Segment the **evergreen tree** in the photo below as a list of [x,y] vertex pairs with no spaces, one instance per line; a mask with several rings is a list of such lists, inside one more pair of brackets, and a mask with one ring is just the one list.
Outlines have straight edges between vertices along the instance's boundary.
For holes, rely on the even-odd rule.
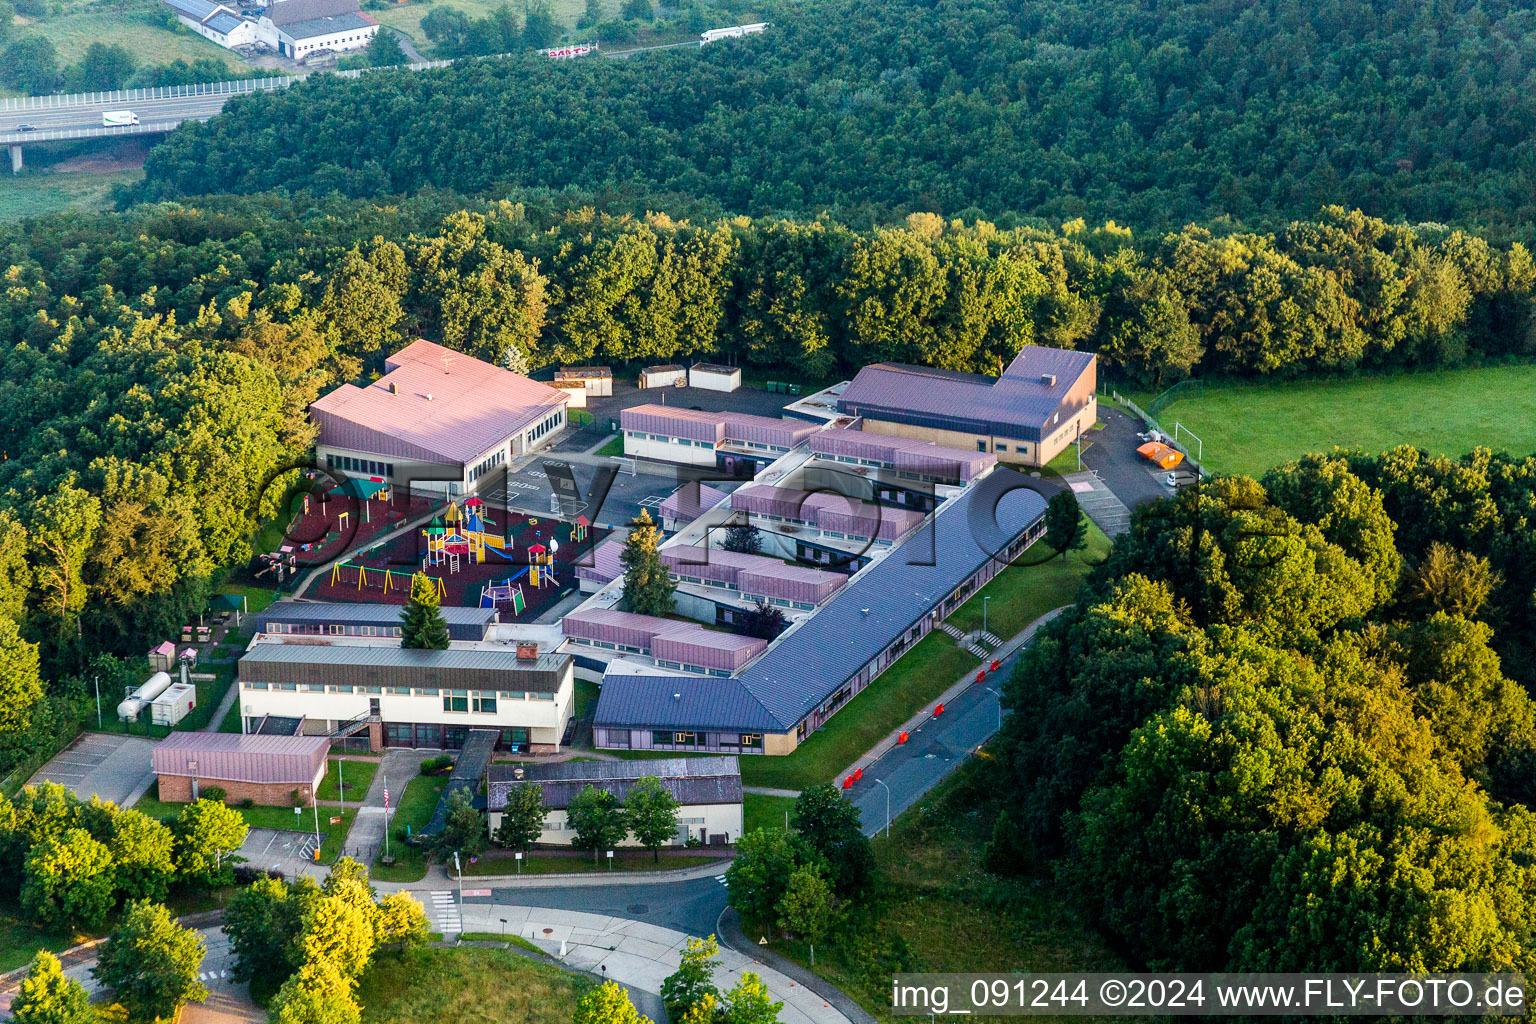
[[464,790],[456,790],[449,796],[448,807],[443,828],[426,840],[427,849],[442,863],[449,863],[456,851],[464,855],[476,855],[484,849],[487,841],[485,821],[481,813],[472,806],[470,797]]
[[86,991],[80,983],[64,975],[60,962],[54,954],[45,950],[37,954],[10,1007],[11,1019],[18,1024],[91,1024],[95,1019]]
[[665,617],[674,611],[673,595],[675,587],[659,554],[660,533],[647,511],[642,509],[640,515],[631,522],[631,529],[619,558],[625,570],[625,582],[623,602],[624,610],[639,614]]
[[399,65],[408,63],[408,58],[400,44],[399,38],[393,30],[382,26],[369,42],[366,52],[369,65],[373,67],[382,67]]
[[416,573],[412,578],[410,598],[401,613],[402,627],[401,647],[408,649],[446,650],[449,646],[448,627],[442,614],[435,580],[423,573]]
[[1065,489],[1050,497],[1044,518],[1046,530],[1044,538],[1046,545],[1064,557],[1068,551],[1083,548],[1086,544],[1086,529],[1077,499],[1072,491]]

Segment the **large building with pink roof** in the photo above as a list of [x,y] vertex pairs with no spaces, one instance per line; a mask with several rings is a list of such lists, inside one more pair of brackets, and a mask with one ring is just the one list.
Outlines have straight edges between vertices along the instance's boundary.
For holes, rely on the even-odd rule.
[[310,407],[310,416],[320,429],[315,449],[320,466],[353,477],[371,477],[394,484],[410,483],[412,490],[458,495],[472,493],[511,460],[548,444],[565,430],[568,396],[562,391],[425,340],[416,341],[387,358],[384,377],[364,386],[345,384],[322,397]]

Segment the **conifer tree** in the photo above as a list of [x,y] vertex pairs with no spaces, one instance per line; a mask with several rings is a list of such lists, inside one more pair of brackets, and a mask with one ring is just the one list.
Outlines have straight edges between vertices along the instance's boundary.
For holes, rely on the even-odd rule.
[[401,648],[412,649],[446,650],[449,646],[448,628],[441,611],[435,580],[423,573],[417,573],[412,578],[410,599],[401,612],[402,628]]
[[642,509],[640,516],[631,522],[631,529],[619,559],[625,570],[624,610],[639,614],[664,616],[674,612],[674,585],[659,554],[660,533],[647,511]]

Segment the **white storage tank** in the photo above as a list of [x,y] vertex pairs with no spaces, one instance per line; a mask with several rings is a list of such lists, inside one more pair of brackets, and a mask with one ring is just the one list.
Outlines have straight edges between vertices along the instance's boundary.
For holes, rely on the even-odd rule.
[[150,702],[152,723],[157,725],[172,726],[178,725],[196,705],[196,686],[191,683],[175,683]]
[[689,370],[689,386],[693,388],[726,392],[733,392],[742,386],[741,368],[709,363],[696,363]]
[[171,684],[171,677],[167,672],[159,671],[154,674],[118,706],[117,712],[119,717],[126,719],[135,718],[146,705],[165,691]]

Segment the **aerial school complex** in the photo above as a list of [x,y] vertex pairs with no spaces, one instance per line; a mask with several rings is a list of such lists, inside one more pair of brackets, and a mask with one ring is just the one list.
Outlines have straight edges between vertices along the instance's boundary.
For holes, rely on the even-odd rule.
[[[594,743],[603,748],[777,755],[790,752],[1043,533],[1045,500],[1022,473],[1001,464],[1043,466],[1096,422],[1096,362],[1093,354],[1029,347],[997,378],[886,363],[867,367],[853,380],[788,407],[785,420],[644,406],[623,413],[626,454],[714,468],[736,478],[749,466],[752,479],[677,529],[660,551],[673,579],[678,612],[702,625],[620,612],[623,581],[611,559],[613,579],[561,622],[570,649],[584,666],[601,663],[602,690],[594,720]],[[783,610],[789,627],[772,641],[720,631],[761,603]],[[757,527],[760,551],[754,555],[722,550],[725,533],[733,524]]]
[[[397,611],[384,604],[278,602],[262,614],[264,625],[239,664],[244,732],[313,736],[385,746],[461,748],[477,733],[495,746],[535,755],[559,751],[571,733],[575,677],[602,683],[593,719],[593,745],[604,749],[779,755],[792,751],[1042,534],[1046,501],[1026,472],[1055,456],[1096,421],[1094,356],[1031,346],[997,378],[892,364],[868,366],[853,379],[788,405],[782,418],[645,403],[620,412],[626,456],[710,480],[686,482],[654,509],[666,536],[659,553],[675,586],[673,615],[659,618],[626,610],[620,540],[588,537],[586,521],[543,520],[549,541],[585,542],[584,557],[560,567],[539,539],[525,533],[526,575],[444,602],[452,643],[447,651],[402,650]],[[343,386],[314,403],[320,464],[390,485],[422,486],[448,504],[423,528],[422,566],[440,582],[494,556],[480,491],[496,469],[534,452],[563,431],[569,394],[420,340],[388,358],[386,375],[366,387]],[[520,598],[537,565],[570,574],[559,619],[537,623]],[[726,550],[727,531],[751,526],[755,551]],[[767,633],[750,625],[775,608],[783,623]]]

